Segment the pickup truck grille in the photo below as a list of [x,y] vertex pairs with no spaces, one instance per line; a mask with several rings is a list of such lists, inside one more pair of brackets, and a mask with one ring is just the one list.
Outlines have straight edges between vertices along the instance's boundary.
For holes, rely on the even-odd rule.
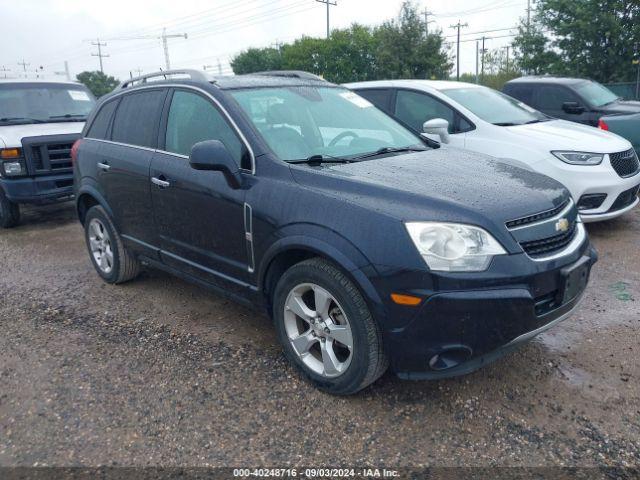
[[35,176],[64,174],[72,172],[73,168],[71,157],[71,149],[75,140],[80,137],[79,133],[69,135],[61,135],[23,138],[23,147],[29,175]]
[[637,174],[640,170],[640,162],[636,153],[633,149],[627,150],[627,151],[610,154],[610,161],[613,168],[620,177],[629,177]]

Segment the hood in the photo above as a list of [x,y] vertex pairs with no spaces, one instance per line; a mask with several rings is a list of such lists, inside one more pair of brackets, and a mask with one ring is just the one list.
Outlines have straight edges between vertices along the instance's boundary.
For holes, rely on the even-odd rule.
[[546,176],[505,164],[484,155],[447,147],[436,150],[398,155],[347,164],[326,164],[320,167],[292,166],[291,170],[295,180],[309,188],[325,190],[329,194],[405,221],[458,221],[487,226],[504,226],[504,222],[554,208],[568,199],[569,194],[563,186]]
[[514,141],[526,144],[537,143],[541,149],[549,151],[557,150],[580,151],[587,151],[593,153],[612,153],[624,151],[631,148],[631,143],[615,134],[590,126],[562,120],[552,120],[544,122],[503,128],[515,137]]
[[621,114],[636,113],[640,113],[640,101],[635,101],[619,100],[615,102],[604,106],[599,108],[599,110],[606,114]]
[[80,133],[84,126],[84,122],[59,122],[55,123],[18,125],[6,125],[0,126],[0,145],[3,141],[6,147],[18,147],[22,146],[22,139],[26,137],[66,134],[71,134]]

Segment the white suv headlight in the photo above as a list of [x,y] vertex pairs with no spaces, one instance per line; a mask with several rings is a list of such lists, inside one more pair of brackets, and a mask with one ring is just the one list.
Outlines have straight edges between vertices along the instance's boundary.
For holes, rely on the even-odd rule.
[[604,154],[583,152],[565,151],[552,151],[551,153],[556,157],[566,163],[574,165],[597,165],[601,164],[604,158]]
[[494,256],[503,255],[507,253],[501,245],[487,232],[481,228],[462,224],[427,222],[410,222],[405,224],[408,232],[419,252],[430,269],[436,271],[463,272],[477,272],[486,270]]

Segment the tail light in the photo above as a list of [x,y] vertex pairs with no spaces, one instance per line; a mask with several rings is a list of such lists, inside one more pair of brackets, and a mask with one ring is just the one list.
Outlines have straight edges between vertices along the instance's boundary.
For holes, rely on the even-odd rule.
[[607,131],[609,131],[609,127],[606,122],[602,119],[600,119],[598,123],[598,128]]
[[75,163],[77,159],[78,149],[82,141],[82,139],[77,139],[74,143],[71,149],[71,157],[72,163],[76,164]]

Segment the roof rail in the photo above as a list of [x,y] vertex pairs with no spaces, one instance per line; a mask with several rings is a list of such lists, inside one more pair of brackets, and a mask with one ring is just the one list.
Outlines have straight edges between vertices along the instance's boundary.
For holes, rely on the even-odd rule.
[[297,78],[301,79],[321,81],[326,82],[326,80],[319,76],[305,71],[291,70],[280,70],[278,71],[267,71],[255,72],[251,74],[254,75],[269,76],[282,77]]
[[147,83],[148,79],[163,77],[167,80],[167,77],[179,75],[184,76],[188,76],[191,80],[207,82],[211,82],[213,78],[203,71],[191,69],[181,69],[179,70],[169,70],[156,72],[132,78],[121,83],[118,87],[118,89],[125,89],[139,83]]

